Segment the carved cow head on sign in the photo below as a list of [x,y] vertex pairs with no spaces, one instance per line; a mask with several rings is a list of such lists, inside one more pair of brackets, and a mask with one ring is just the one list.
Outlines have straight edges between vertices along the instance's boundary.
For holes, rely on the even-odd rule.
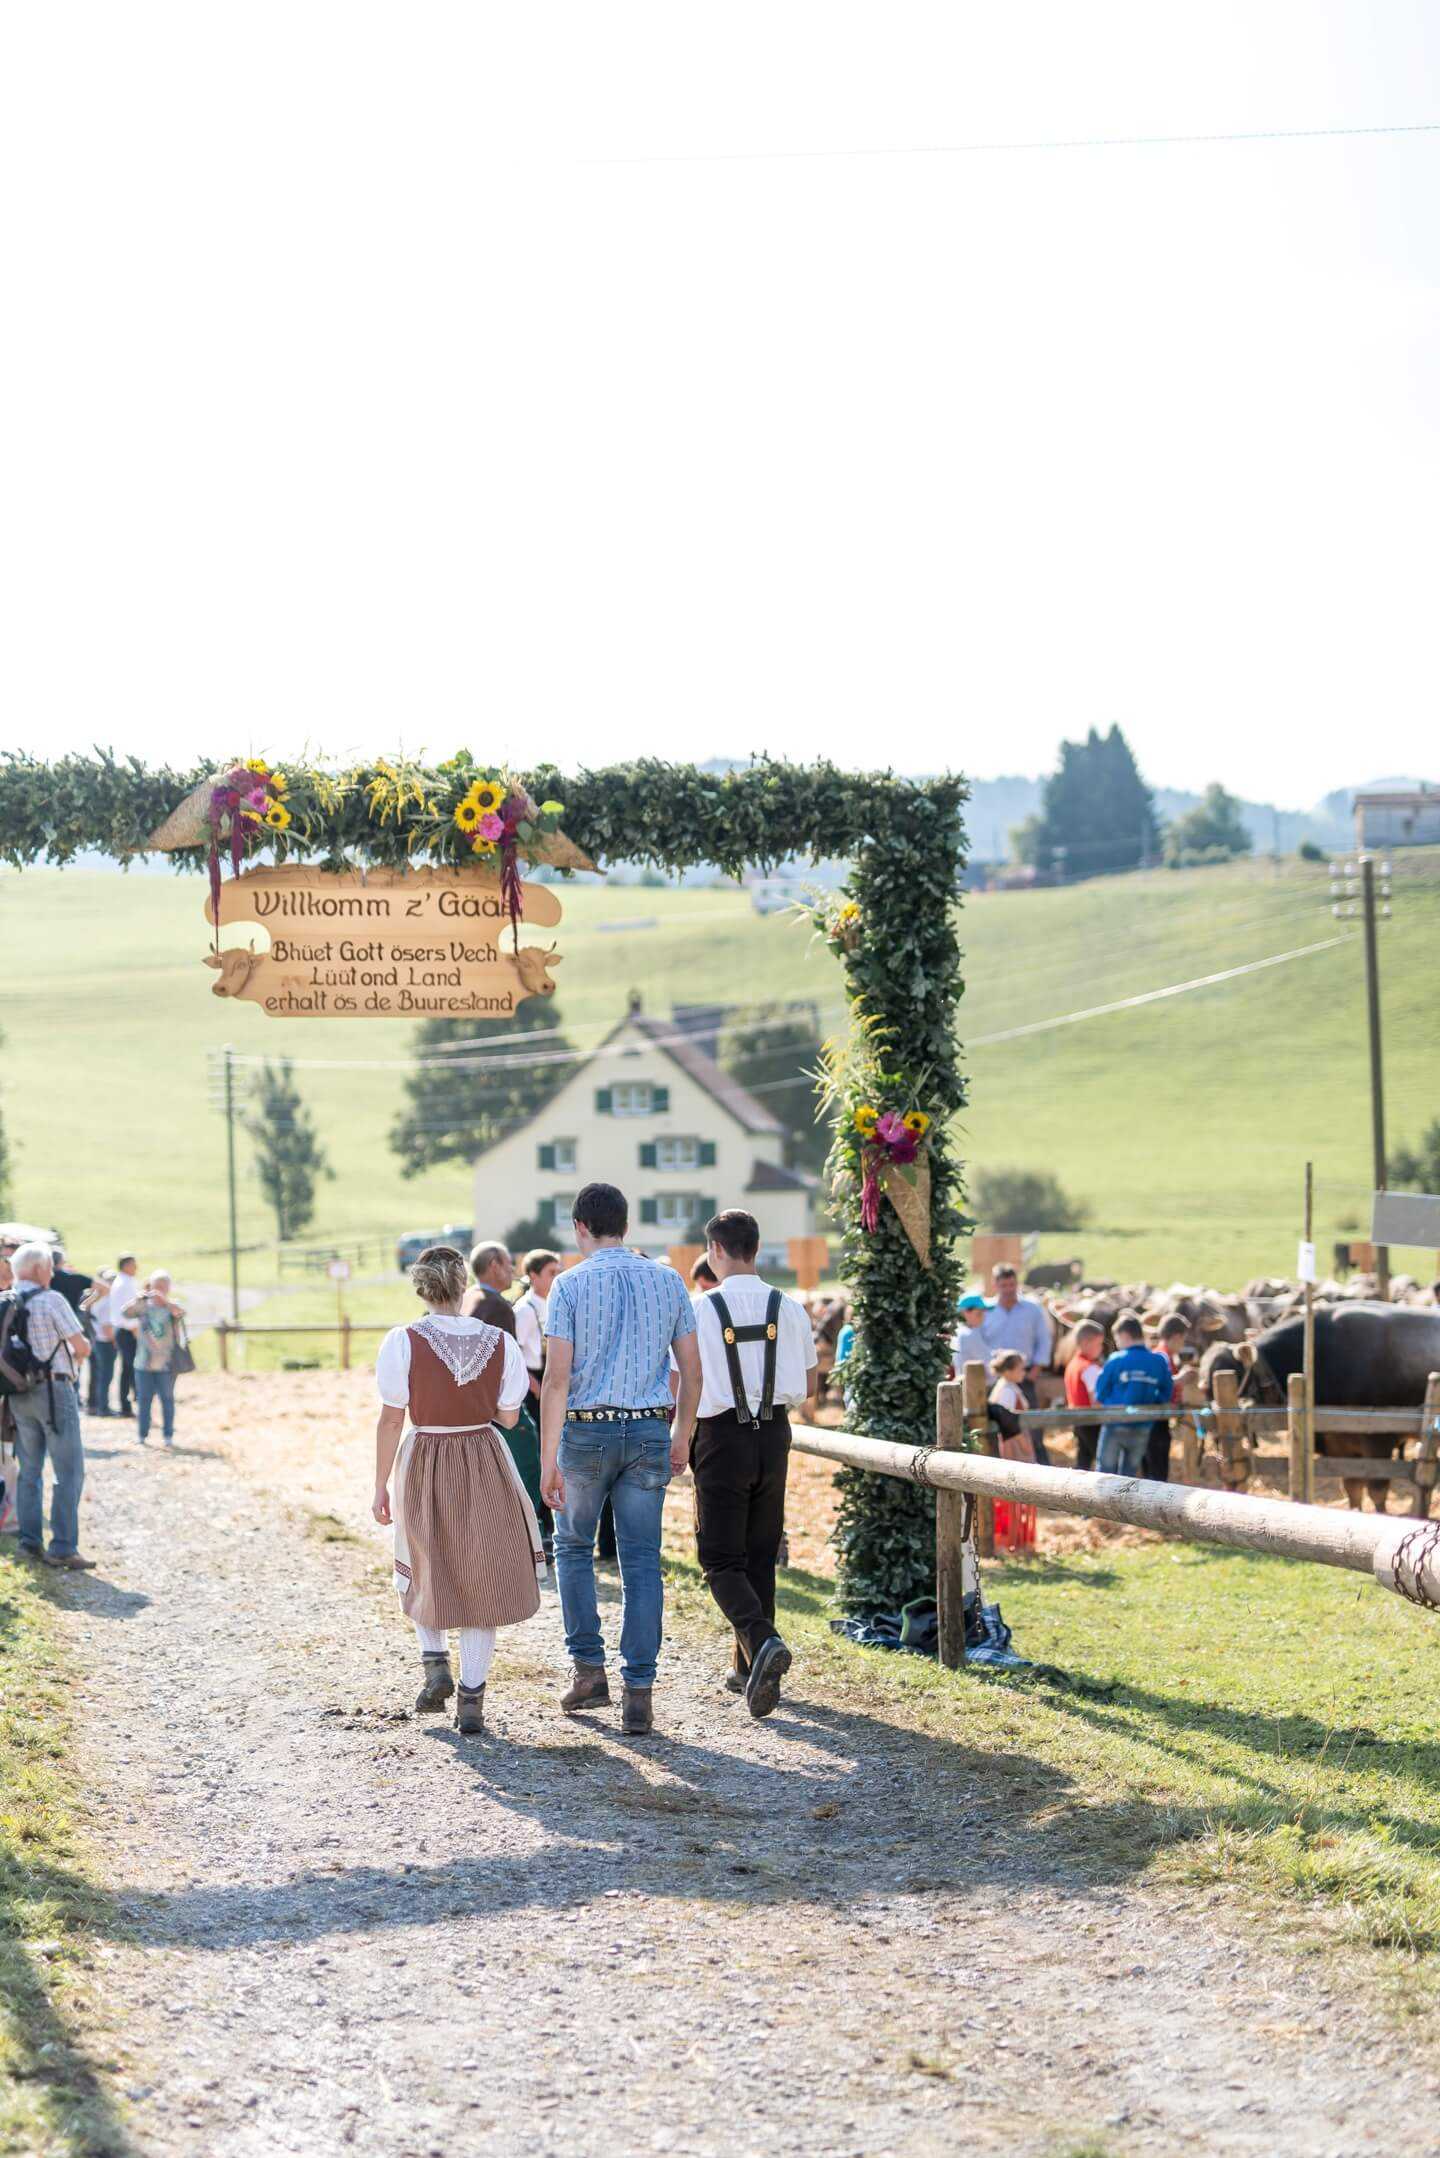
[[562,962],[553,945],[546,950],[536,946],[519,949],[515,955],[517,968],[525,995],[548,997],[554,995],[555,987],[549,971]]

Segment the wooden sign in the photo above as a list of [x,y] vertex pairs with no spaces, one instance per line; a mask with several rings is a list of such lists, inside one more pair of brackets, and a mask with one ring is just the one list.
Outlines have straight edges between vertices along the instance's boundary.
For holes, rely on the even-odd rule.
[[[220,929],[251,931],[246,940],[206,954],[204,963],[218,973],[212,993],[254,1003],[273,1017],[507,1018],[527,997],[554,995],[551,971],[561,962],[554,946],[522,945],[516,954],[497,875],[476,867],[331,872],[301,864],[255,866],[221,886]],[[561,904],[550,886],[522,884],[523,924],[551,929],[561,920]]]
[[818,1236],[790,1238],[787,1243],[787,1254],[790,1267],[796,1278],[797,1287],[804,1291],[814,1291],[818,1288],[822,1275],[829,1265],[829,1247],[825,1238]]

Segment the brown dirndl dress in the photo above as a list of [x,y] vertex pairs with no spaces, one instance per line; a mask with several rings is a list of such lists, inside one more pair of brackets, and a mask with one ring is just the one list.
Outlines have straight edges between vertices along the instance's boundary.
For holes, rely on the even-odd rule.
[[410,1328],[409,1416],[413,1427],[399,1450],[392,1485],[395,1584],[405,1616],[421,1626],[493,1628],[523,1622],[540,1608],[539,1581],[546,1567],[535,1515],[502,1436],[493,1423],[504,1375],[503,1335],[488,1326],[456,1335],[437,1330],[429,1339],[424,1322]]

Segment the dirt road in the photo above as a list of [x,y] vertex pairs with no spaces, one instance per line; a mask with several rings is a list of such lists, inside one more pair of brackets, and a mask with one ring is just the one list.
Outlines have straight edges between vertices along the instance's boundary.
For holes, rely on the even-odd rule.
[[140,1452],[114,1425],[94,1427],[87,1535],[102,1572],[66,1582],[64,1625],[82,1665],[83,1760],[123,1920],[103,1965],[129,2147],[146,2158],[555,2152],[569,2158],[631,2154],[1073,2152],[1325,2153],[1438,2150],[1436,2088],[1363,2013],[1330,2000],[1242,1921],[1190,1893],[1069,1872],[1046,1845],[1043,1795],[1017,1810],[980,1755],[859,1714],[797,1674],[783,1710],[761,1725],[719,1688],[720,1630],[689,1618],[666,1651],[654,1741],[622,1741],[613,1715],[569,1723],[553,1708],[562,1650],[553,1596],[530,1626],[501,1638],[485,1740],[463,1743],[443,1719],[411,1716],[415,1661],[391,1601],[375,1587],[381,1542],[363,1531],[363,1482],[336,1521],[289,1508],[218,1451]]

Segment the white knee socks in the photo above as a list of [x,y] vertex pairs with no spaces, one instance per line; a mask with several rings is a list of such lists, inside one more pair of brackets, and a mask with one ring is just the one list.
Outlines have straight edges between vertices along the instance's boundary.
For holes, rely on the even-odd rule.
[[[495,1628],[459,1628],[460,1683],[468,1689],[478,1688],[486,1682],[497,1640]],[[416,1623],[415,1629],[423,1654],[448,1654],[448,1630],[427,1628]]]

